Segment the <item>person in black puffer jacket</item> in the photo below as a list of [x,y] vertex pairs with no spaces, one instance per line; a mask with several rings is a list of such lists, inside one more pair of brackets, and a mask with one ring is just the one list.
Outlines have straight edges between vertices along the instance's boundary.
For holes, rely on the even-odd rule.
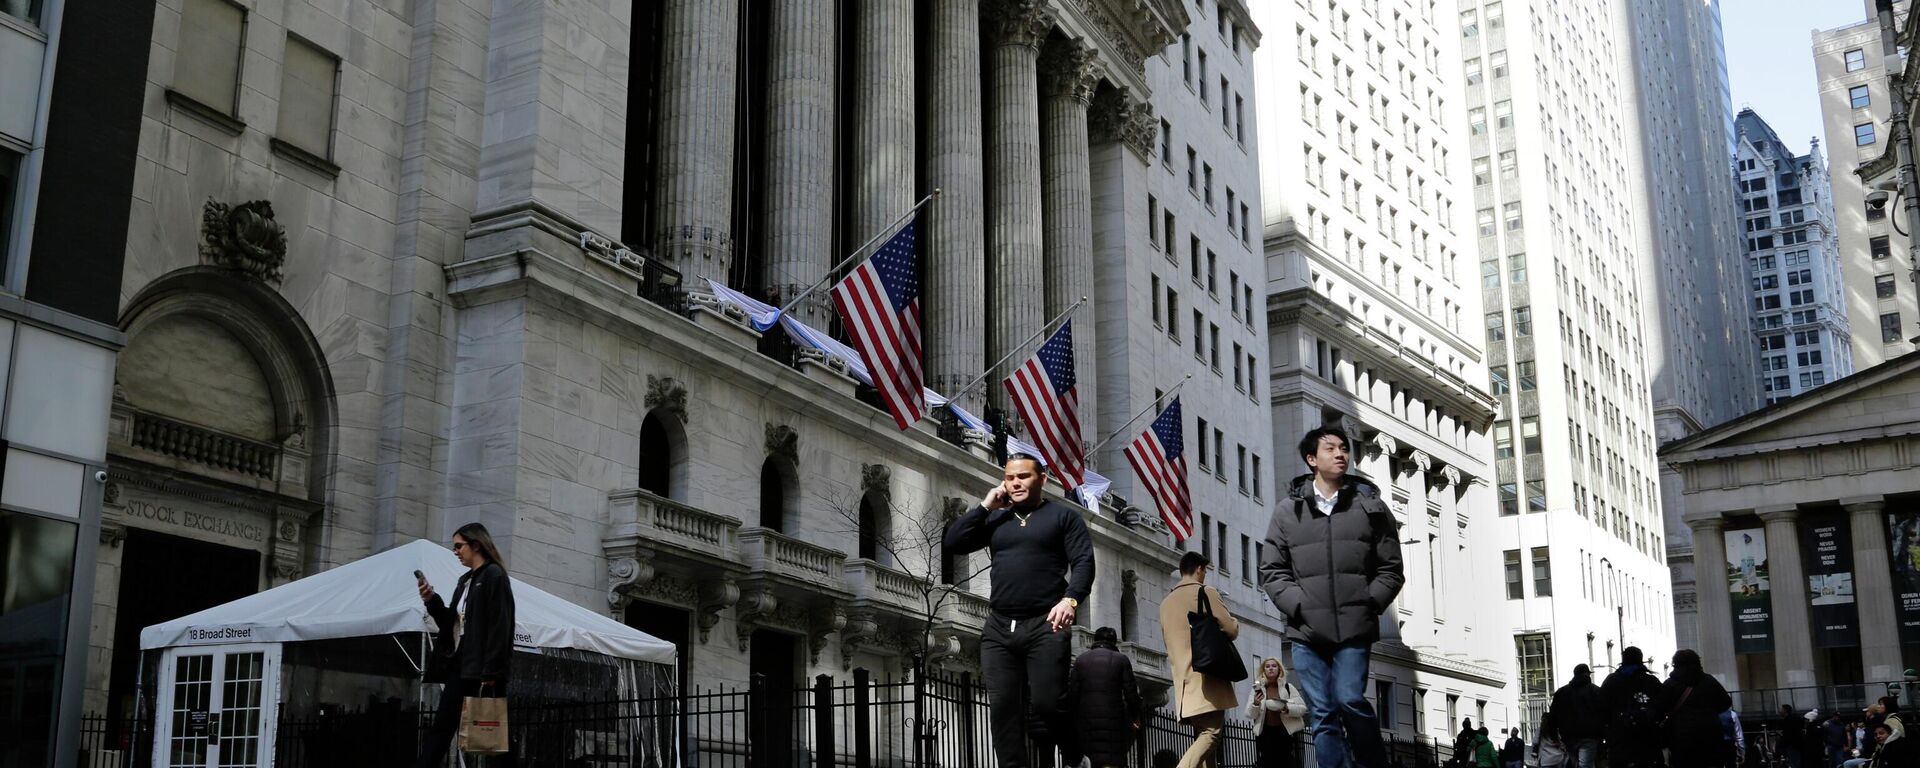
[[1128,765],[1131,748],[1140,727],[1142,701],[1129,658],[1117,651],[1117,633],[1110,627],[1101,627],[1094,632],[1092,648],[1075,659],[1069,678],[1065,705],[1075,727],[1079,751],[1090,760],[1093,768],[1105,768]]
[[1594,768],[1600,739],[1604,736],[1606,721],[1606,704],[1602,689],[1591,681],[1591,669],[1585,663],[1575,666],[1573,679],[1553,694],[1544,732],[1547,737],[1562,743],[1571,761],[1579,768]]
[[1703,671],[1700,656],[1690,648],[1675,652],[1672,662],[1674,668],[1664,685],[1663,698],[1669,703],[1663,725],[1670,751],[1669,764],[1675,766],[1717,766],[1725,763],[1720,714],[1732,706],[1732,699],[1719,681]]
[[1610,768],[1645,768],[1661,764],[1659,718],[1666,712],[1661,683],[1643,663],[1643,652],[1637,647],[1630,646],[1623,650],[1621,665],[1610,673],[1601,687],[1607,713],[1606,742],[1609,755],[1607,761]]

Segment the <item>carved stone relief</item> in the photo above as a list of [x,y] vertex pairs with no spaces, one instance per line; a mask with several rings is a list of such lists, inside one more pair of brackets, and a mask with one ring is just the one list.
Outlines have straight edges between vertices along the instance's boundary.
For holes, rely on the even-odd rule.
[[287,249],[284,227],[275,221],[271,203],[266,200],[257,200],[230,206],[210,198],[204,205],[200,249],[202,263],[240,273],[244,277],[272,284],[279,283]]

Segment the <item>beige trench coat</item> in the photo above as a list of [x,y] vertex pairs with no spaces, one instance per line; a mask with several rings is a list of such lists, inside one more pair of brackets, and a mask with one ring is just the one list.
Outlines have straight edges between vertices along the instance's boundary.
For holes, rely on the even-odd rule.
[[[1178,707],[1178,718],[1185,719],[1210,712],[1231,710],[1237,707],[1236,684],[1193,671],[1190,628],[1187,613],[1198,610],[1200,584],[1191,577],[1183,577],[1162,602],[1160,608],[1160,618],[1173,683],[1170,698]],[[1211,587],[1205,587],[1214,615],[1229,638],[1237,638],[1238,623],[1228,611],[1224,599]]]

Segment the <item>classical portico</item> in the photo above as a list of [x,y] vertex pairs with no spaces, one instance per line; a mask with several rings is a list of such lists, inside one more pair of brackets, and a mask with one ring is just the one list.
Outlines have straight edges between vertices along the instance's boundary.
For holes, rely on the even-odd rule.
[[[1914,503],[1920,500],[1920,472],[1913,457],[1920,453],[1920,356],[1909,355],[1727,424],[1667,445],[1660,455],[1684,480],[1682,519],[1692,543],[1674,542],[1673,560],[1690,563],[1697,583],[1675,582],[1677,607],[1694,604],[1698,627],[1698,648],[1708,669],[1734,690],[1813,687],[1894,681],[1920,660],[1900,643],[1900,589],[1895,582],[1903,552],[1890,552],[1889,530],[1906,530]],[[1736,652],[1734,591],[1764,593],[1771,623],[1771,652]],[[1730,556],[1728,548],[1740,533],[1760,532],[1765,547]]]

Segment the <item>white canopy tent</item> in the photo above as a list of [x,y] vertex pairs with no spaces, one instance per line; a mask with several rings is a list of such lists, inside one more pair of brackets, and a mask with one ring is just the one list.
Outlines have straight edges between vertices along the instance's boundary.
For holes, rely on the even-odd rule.
[[[415,670],[425,660],[425,643],[435,628],[417,592],[414,572],[418,570],[448,600],[465,569],[445,546],[418,539],[379,554],[178,619],[144,628],[140,635],[141,651],[159,654],[153,690],[157,695],[154,765],[272,766],[275,740],[275,708],[281,704],[282,647],[305,648],[316,642],[392,637]],[[515,611],[515,647],[528,652],[577,652],[672,668],[676,663],[676,648],[664,641],[516,579],[512,583]],[[397,642],[400,635],[415,635],[419,644]],[[246,723],[236,735],[234,723]],[[243,754],[219,754],[239,748]]]
[[[465,569],[448,549],[423,539],[275,588],[142,630],[141,650],[185,646],[288,642],[430,631],[432,626],[416,589],[413,571],[419,570],[447,600]],[[512,582],[516,616],[515,645],[542,648],[569,648],[670,666],[676,661],[675,646],[513,578]]]

